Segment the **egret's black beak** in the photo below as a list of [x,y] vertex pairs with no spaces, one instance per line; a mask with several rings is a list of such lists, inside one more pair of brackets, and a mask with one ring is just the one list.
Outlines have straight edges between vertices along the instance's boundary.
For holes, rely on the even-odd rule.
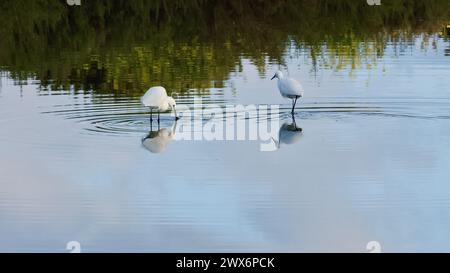
[[180,116],[179,118],[176,111],[176,107],[175,106],[171,107],[173,108],[175,116],[175,119],[176,121],[180,119]]
[[275,77],[276,79],[276,75],[275,75],[271,78],[272,81]]

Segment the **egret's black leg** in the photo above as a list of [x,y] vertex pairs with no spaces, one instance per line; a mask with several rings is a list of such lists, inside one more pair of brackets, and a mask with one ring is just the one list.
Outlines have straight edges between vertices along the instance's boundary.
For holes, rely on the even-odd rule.
[[292,114],[294,114],[294,111],[298,97],[295,97],[295,99],[293,99],[293,105],[292,110]]
[[158,111],[158,131],[160,130],[160,116],[159,115],[160,115]]
[[150,112],[150,131],[152,131],[152,109]]

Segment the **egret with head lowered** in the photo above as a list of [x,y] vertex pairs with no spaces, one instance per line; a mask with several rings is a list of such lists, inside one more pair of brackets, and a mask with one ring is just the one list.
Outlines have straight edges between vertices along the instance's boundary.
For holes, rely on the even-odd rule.
[[301,84],[296,80],[292,78],[288,77],[285,77],[281,71],[277,71],[273,77],[270,79],[272,80],[276,78],[278,79],[278,88],[281,94],[284,98],[288,98],[292,100],[292,113],[293,115],[294,111],[298,98],[304,97],[303,96],[303,88]]
[[158,124],[160,120],[160,112],[164,112],[168,110],[173,110],[175,115],[175,119],[178,120],[176,109],[176,102],[172,97],[168,96],[165,88],[160,86],[155,87],[151,87],[141,98],[142,105],[150,108],[150,120],[152,123],[153,117],[153,111],[156,111],[158,114]]

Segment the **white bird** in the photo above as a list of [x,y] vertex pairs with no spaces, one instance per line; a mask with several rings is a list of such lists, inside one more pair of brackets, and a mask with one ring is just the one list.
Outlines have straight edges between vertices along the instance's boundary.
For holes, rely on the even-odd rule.
[[298,98],[303,97],[303,88],[301,84],[296,80],[292,78],[286,77],[285,78],[283,74],[281,71],[277,71],[273,77],[270,79],[272,80],[275,78],[279,79],[278,80],[278,88],[281,94],[284,98],[287,98],[292,99],[292,113],[294,113],[295,106],[297,102]]
[[150,116],[150,120],[152,121],[153,110],[156,110],[158,113],[158,124],[160,120],[160,113],[171,109],[174,111],[176,120],[178,119],[175,107],[176,107],[176,102],[172,97],[168,96],[165,88],[160,86],[152,87],[141,97],[141,102],[143,106],[149,107],[151,111]]
[[175,122],[171,130],[170,130],[166,128],[159,129],[158,131],[150,131],[148,134],[142,141],[143,146],[148,150],[153,153],[160,153],[164,152],[167,148],[168,144],[171,142],[175,135],[177,123],[177,121],[175,121]]

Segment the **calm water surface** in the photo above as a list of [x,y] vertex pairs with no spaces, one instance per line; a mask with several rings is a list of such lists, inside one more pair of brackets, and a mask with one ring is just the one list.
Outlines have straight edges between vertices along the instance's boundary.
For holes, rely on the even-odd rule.
[[[325,64],[315,64],[308,51],[288,44],[283,54],[284,63],[280,64],[267,59],[261,69],[250,57],[242,55],[237,66],[220,85],[204,88],[186,87],[178,95],[178,104],[193,108],[206,108],[210,105],[280,104],[280,115],[258,119],[257,124],[276,118],[281,128],[275,128],[275,140],[279,140],[292,122],[290,102],[282,99],[271,76],[279,68],[303,83],[306,96],[299,102],[295,117],[296,125],[303,130],[295,132],[293,141],[282,142],[271,152],[260,151],[261,141],[205,141],[171,140],[162,153],[152,153],[142,142],[150,131],[148,110],[140,106],[139,96],[71,86],[54,90],[32,75],[19,80],[8,66],[2,70],[0,90],[0,251],[66,252],[66,242],[79,241],[84,252],[121,251],[155,252],[166,251],[347,251],[365,252],[368,241],[379,241],[384,251],[450,251],[450,72],[449,41],[435,35],[416,35],[405,50],[399,50],[396,43],[387,43],[382,56],[374,57],[375,62],[363,60],[361,66],[352,67],[350,56],[340,56],[351,65],[338,68]],[[172,115],[162,114],[161,128],[173,128]],[[333,61],[333,51],[325,48],[322,54]],[[181,126],[191,120],[183,117],[176,125]],[[364,57],[372,60],[372,55],[365,52]],[[215,71],[218,67],[201,68]],[[202,115],[192,117],[204,121]],[[197,105],[199,96],[204,105]]]

